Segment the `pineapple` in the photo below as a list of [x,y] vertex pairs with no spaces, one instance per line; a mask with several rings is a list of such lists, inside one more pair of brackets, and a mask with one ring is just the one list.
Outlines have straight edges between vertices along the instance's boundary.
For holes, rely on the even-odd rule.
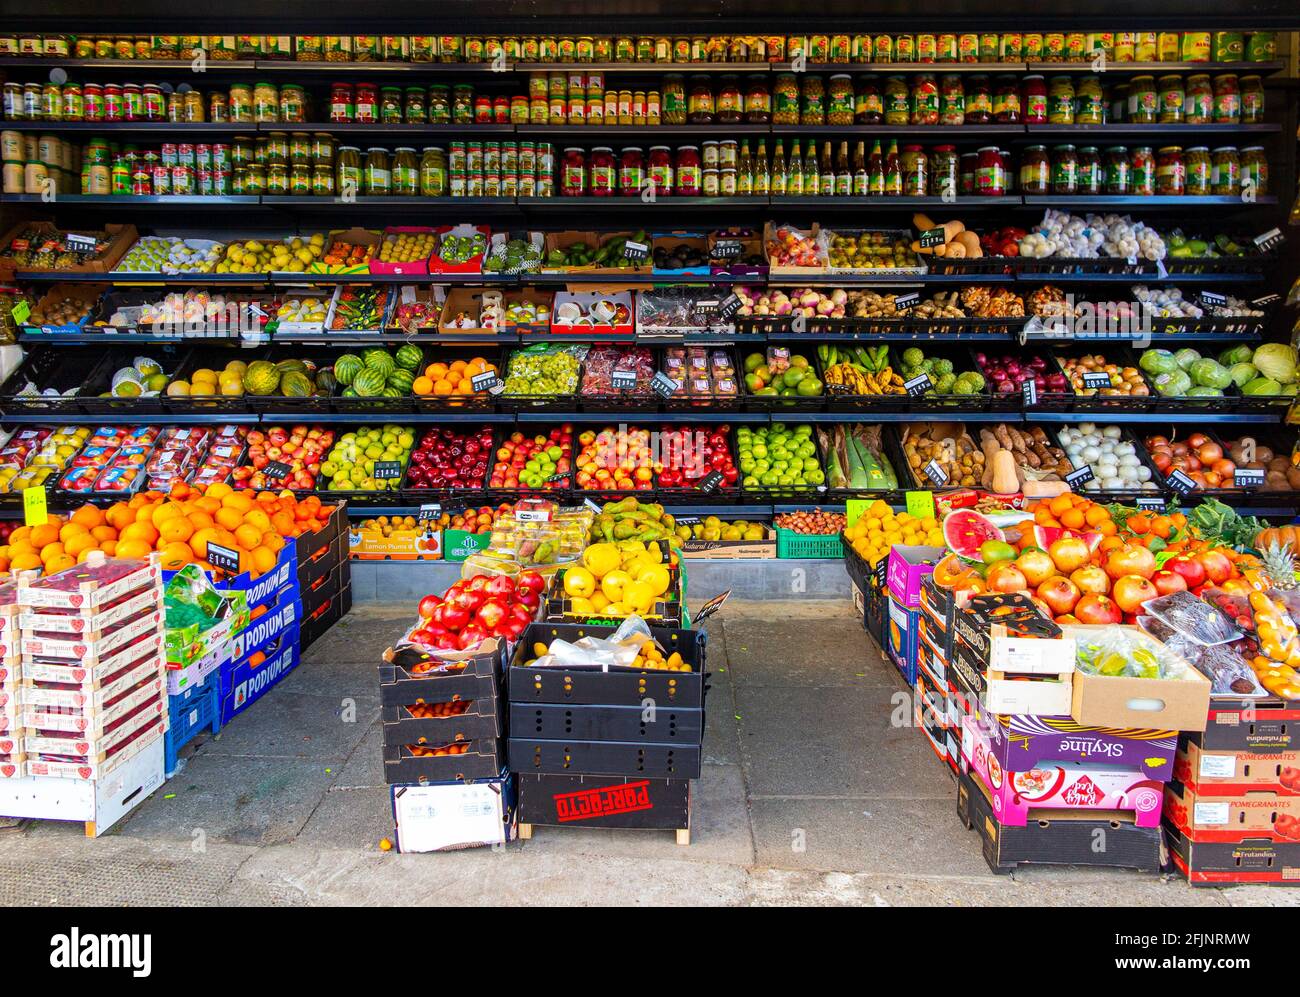
[[1274,541],[1267,546],[1262,553],[1262,561],[1264,572],[1273,589],[1280,591],[1289,591],[1300,588],[1296,578],[1296,563],[1290,543],[1280,545]]

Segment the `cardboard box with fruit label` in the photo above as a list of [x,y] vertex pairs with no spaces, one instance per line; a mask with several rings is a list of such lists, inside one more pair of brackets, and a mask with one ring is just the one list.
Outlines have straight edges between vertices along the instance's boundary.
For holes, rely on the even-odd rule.
[[368,527],[363,523],[350,526],[348,537],[348,554],[352,560],[440,560],[442,556],[442,532],[428,525],[396,528]]

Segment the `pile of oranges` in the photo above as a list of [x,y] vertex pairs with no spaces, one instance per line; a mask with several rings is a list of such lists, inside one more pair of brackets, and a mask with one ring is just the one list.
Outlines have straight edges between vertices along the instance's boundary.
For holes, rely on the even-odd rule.
[[1034,525],[1100,533],[1104,536],[1113,536],[1119,531],[1108,508],[1081,495],[1067,492],[1048,499],[1042,499],[1027,506],[1025,511],[1033,516]]
[[471,380],[476,376],[487,372],[498,373],[496,366],[480,356],[468,360],[455,360],[449,364],[440,361],[428,365],[421,376],[416,377],[412,384],[412,393],[416,396],[446,396],[463,397],[476,395]]
[[287,540],[323,528],[333,507],[324,507],[316,495],[298,499],[291,493],[236,491],[222,482],[199,489],[178,481],[169,494],[148,490],[104,509],[87,503],[66,517],[51,515],[43,525],[18,527],[10,535],[7,545],[0,546],[0,572],[40,570],[49,575],[83,562],[91,551],[98,550],[111,557],[142,558],[157,550],[164,569],[176,570],[194,562],[209,571],[214,571],[206,556],[209,541],[237,552],[242,572],[251,572],[255,577],[273,569]]

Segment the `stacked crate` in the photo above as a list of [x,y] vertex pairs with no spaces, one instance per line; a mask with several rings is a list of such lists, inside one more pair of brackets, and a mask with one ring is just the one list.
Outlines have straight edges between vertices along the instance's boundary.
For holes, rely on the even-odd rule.
[[503,843],[514,838],[515,822],[512,781],[504,766],[504,700],[500,692],[504,644],[494,639],[478,653],[453,655],[455,660],[445,660],[410,644],[386,651],[379,669],[384,774],[391,790],[399,847],[406,851],[427,851]]
[[20,720],[22,675],[18,623],[17,582],[7,582],[0,586],[0,779],[19,777],[24,774],[25,753],[21,742],[23,731]]
[[509,764],[518,781],[521,838],[531,837],[533,824],[592,827],[615,827],[675,830],[679,844],[689,843],[690,781],[700,776],[706,691],[705,636],[702,631],[651,628],[666,656],[676,651],[690,667],[690,672],[525,665],[536,645],[550,646],[557,639],[573,643],[586,636],[610,638],[615,628],[592,625],[541,623],[530,625],[515,650],[507,680],[509,704]]
[[23,776],[0,783],[0,813],[10,816],[83,820],[90,835],[103,831],[160,785],[163,777],[163,738],[168,722],[165,674],[163,589],[156,560],[109,560],[96,551],[81,565],[42,579],[19,579],[16,596],[21,672],[18,730],[12,744],[25,754]]

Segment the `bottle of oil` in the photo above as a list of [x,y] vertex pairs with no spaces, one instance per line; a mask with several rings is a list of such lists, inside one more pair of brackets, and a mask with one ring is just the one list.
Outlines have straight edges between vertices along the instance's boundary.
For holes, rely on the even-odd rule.
[[835,178],[830,141],[824,141],[822,148],[820,163],[820,195],[829,197],[835,195]]
[[770,192],[773,197],[785,196],[787,188],[787,169],[782,140],[778,139],[775,143],[770,170],[769,180]]
[[753,173],[752,194],[758,196],[767,196],[770,192],[770,174],[765,140],[759,139],[753,166]]
[[748,140],[742,140],[737,165],[737,196],[751,196],[754,192],[754,161],[749,147]]
[[801,196],[805,193],[805,181],[802,155],[800,151],[800,143],[798,139],[793,139],[786,178],[786,196],[796,197]]
[[897,140],[891,140],[885,159],[884,175],[885,179],[885,188],[884,193],[888,196],[902,196],[902,173]]
[[881,144],[880,139],[874,140],[867,168],[868,172],[868,195],[873,196],[882,196],[885,191],[885,181],[884,162],[881,150]]
[[821,180],[815,141],[809,141],[803,166],[804,178],[804,192],[806,196],[816,196],[821,193],[820,186]]
[[835,167],[835,195],[842,197],[851,196],[853,176],[849,159],[847,141],[842,141],[837,152]]
[[854,154],[851,190],[852,195],[856,197],[864,197],[868,195],[869,187],[869,177],[866,164],[865,147],[864,141],[859,140],[856,145]]

